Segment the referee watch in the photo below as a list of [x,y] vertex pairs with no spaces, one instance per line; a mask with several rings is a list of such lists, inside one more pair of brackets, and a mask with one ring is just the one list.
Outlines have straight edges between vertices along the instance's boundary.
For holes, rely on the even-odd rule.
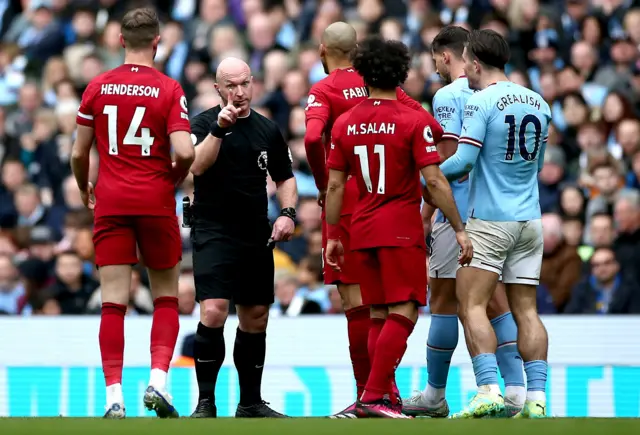
[[280,211],[280,216],[284,216],[289,218],[295,222],[297,214],[295,208],[291,207],[287,207],[289,208],[285,208]]

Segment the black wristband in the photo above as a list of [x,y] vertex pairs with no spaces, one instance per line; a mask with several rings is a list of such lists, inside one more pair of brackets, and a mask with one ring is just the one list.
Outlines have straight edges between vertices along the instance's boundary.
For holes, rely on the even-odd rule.
[[284,216],[289,218],[295,221],[296,219],[297,214],[295,208],[290,207],[288,208],[281,209],[280,216]]
[[210,133],[213,136],[220,139],[224,138],[225,134],[228,132],[229,128],[220,127],[216,119],[216,121],[211,128]]

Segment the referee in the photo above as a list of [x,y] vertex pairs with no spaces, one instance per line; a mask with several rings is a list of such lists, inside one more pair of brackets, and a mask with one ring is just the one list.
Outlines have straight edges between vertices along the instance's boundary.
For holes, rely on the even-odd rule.
[[[294,230],[295,208],[297,201],[297,189],[292,170],[289,149],[276,124],[251,109],[252,79],[250,68],[245,62],[235,58],[225,58],[216,71],[216,88],[225,106],[214,107],[196,116],[192,123],[192,138],[196,147],[196,158],[191,168],[195,186],[192,219],[193,264],[197,299],[200,303],[200,318],[194,344],[194,358],[199,391],[198,404],[192,418],[214,418],[217,414],[214,393],[217,377],[225,357],[224,327],[231,301],[235,304],[239,321],[232,355],[239,377],[240,399],[235,416],[243,418],[286,417],[267,406],[261,396],[261,385],[266,347],[266,331],[269,307],[274,301],[274,275],[273,242],[290,240]],[[266,177],[268,173],[277,185],[277,195],[282,208],[280,216],[271,228],[267,215]]]

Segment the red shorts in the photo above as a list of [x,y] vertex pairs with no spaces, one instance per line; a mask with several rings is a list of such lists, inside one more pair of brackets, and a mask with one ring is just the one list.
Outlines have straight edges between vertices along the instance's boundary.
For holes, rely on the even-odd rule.
[[352,251],[357,267],[357,277],[361,290],[363,305],[389,305],[402,302],[413,301],[417,302],[419,306],[425,306],[427,302],[427,288],[426,249],[415,246],[411,247],[383,247]]
[[344,248],[344,262],[341,266],[342,272],[334,271],[326,262],[325,254],[328,237],[328,227],[325,220],[322,221],[322,239],[323,265],[324,283],[328,285],[340,283],[347,284],[357,284],[358,282],[355,276],[353,255],[350,249],[350,234],[351,215],[341,216],[339,224],[341,233],[340,239]]
[[138,260],[136,245],[139,249],[141,256],[146,267],[159,270],[172,268],[181,261],[182,251],[182,243],[177,216],[104,216],[95,218],[93,242],[95,247],[96,261],[97,266],[137,264]]

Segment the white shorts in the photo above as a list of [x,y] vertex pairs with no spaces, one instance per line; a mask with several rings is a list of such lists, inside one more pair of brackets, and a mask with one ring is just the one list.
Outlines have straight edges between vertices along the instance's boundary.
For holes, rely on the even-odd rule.
[[519,284],[538,285],[540,276],[543,252],[542,220],[538,219],[522,222],[516,222],[486,221],[475,218],[469,218],[466,229],[474,249],[474,254],[470,266],[500,274],[504,284]]
[[433,226],[431,234],[431,251],[429,259],[429,277],[440,279],[455,279],[457,270],[460,266],[458,262],[460,249],[455,236],[455,232],[449,223],[436,222]]

